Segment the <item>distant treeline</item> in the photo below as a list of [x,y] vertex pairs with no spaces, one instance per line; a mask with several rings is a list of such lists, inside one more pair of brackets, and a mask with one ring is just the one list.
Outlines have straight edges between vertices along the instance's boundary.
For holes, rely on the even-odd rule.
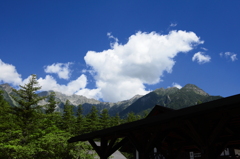
[[[11,97],[20,105],[16,107],[12,107],[3,99],[3,92],[0,92],[0,158],[7,159],[30,159],[34,158],[39,159],[51,159],[56,158],[63,159],[80,158],[93,159],[96,154],[87,153],[93,148],[86,142],[68,143],[67,141],[70,137],[99,130],[144,118],[147,114],[147,112],[142,116],[129,113],[125,119],[121,119],[117,113],[115,116],[109,116],[108,110],[104,109],[99,113],[95,106],[92,106],[91,110],[88,115],[83,115],[83,109],[81,105],[78,106],[76,115],[73,111],[73,107],[68,100],[65,103],[63,113],[55,112],[55,110],[57,103],[55,100],[55,94],[53,91],[48,97],[41,97],[36,94],[37,91],[41,89],[36,79],[36,75],[32,75],[28,83],[23,86],[18,90],[13,89],[14,95]],[[49,103],[43,106],[38,105],[38,102],[46,98]]]

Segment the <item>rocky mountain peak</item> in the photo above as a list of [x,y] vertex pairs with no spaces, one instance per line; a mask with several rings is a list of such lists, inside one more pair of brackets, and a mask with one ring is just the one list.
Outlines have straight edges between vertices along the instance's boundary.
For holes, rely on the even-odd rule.
[[180,90],[176,87],[171,87],[164,89],[165,88],[160,88],[153,91],[154,92],[158,94],[159,95],[165,95],[174,93]]
[[198,94],[206,96],[208,96],[210,95],[195,85],[193,84],[188,84],[184,86],[181,90],[192,91]]
[[134,100],[139,98],[143,96],[144,95],[140,95],[138,94],[134,96],[130,99],[128,100]]
[[11,93],[12,91],[12,87],[7,83],[3,84],[1,84],[0,87],[8,93]]

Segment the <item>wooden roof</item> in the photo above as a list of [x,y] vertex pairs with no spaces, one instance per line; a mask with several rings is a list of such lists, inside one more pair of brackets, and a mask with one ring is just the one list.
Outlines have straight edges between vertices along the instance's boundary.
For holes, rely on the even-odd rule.
[[[151,111],[149,116],[144,119],[97,131],[73,137],[68,140],[68,143],[80,141],[90,141],[94,146],[93,139],[100,139],[105,143],[105,147],[108,146],[107,142],[112,141],[111,147],[116,140],[116,139],[123,138],[122,142],[113,149],[119,148],[119,147],[130,141],[140,153],[141,151],[143,158],[147,158],[145,154],[147,154],[155,147],[161,150],[161,154],[170,155],[174,155],[179,154],[184,151],[199,151],[204,152],[202,157],[209,158],[214,158],[214,156],[218,156],[226,146],[231,147],[240,146],[240,94],[217,100],[177,110],[173,110],[165,107],[157,106]],[[96,150],[99,148],[95,146]]]
[[173,109],[158,105],[156,105],[149,113],[146,118],[158,115],[166,113],[173,111],[175,110]]
[[[73,142],[82,141],[86,141],[89,139],[99,138],[104,137],[108,137],[115,136],[124,137],[126,133],[126,132],[134,130],[141,129],[160,124],[160,123],[164,123],[172,120],[179,119],[185,119],[189,118],[213,113],[213,117],[214,119],[214,114],[217,110],[220,111],[226,112],[226,113],[237,107],[240,110],[240,94],[233,96],[224,98],[217,100],[185,108],[173,111],[167,111],[156,116],[153,116],[143,119],[129,123],[124,124],[101,130],[73,137],[68,140],[69,143]],[[232,112],[230,113],[236,114],[240,113],[240,111],[237,112]]]

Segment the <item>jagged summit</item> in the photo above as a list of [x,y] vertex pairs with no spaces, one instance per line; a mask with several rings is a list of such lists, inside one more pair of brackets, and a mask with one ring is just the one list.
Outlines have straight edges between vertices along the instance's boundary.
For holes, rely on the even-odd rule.
[[0,87],[8,93],[11,93],[12,91],[12,87],[7,83],[3,83],[5,84],[1,84]]
[[190,91],[196,92],[194,93],[201,95],[208,96],[210,95],[195,85],[193,84],[188,84],[186,85],[185,86],[181,88],[181,90]]
[[[84,96],[80,95],[74,95],[76,94],[71,95],[67,95],[60,92],[55,92],[56,96],[56,100],[57,99],[62,102],[64,103],[65,102],[68,100],[69,100],[71,104],[77,105],[87,103],[89,103],[95,105],[93,104],[98,104],[101,102],[99,101],[94,99],[90,99]],[[42,91],[44,92],[40,92],[39,95],[42,96],[46,96],[50,94],[50,92],[53,92],[51,91]]]

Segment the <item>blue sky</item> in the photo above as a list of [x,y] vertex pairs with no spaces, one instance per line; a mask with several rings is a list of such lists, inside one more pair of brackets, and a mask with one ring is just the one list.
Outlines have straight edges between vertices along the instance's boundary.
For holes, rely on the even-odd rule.
[[122,0],[110,1],[90,1],[49,1],[45,0],[39,1],[17,1],[0,1],[0,84],[8,83],[15,87],[25,83],[31,74],[36,74],[43,90],[53,90],[68,94],[77,94],[105,101],[115,102],[128,99],[137,94],[144,94],[161,87],[166,88],[174,86],[180,87],[190,83],[198,86],[211,95],[220,95],[225,97],[238,94],[240,89],[240,63],[239,59],[240,53],[240,21],[240,1],[215,0],[211,1],[206,0],[198,1],[187,0],[179,1],[139,1],[135,0],[131,1]]

